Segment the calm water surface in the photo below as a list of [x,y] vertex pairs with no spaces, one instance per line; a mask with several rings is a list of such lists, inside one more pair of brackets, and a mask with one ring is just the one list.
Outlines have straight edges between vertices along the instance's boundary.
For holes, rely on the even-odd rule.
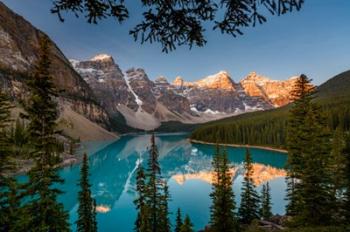
[[[137,135],[133,136],[124,136],[120,139],[110,144],[95,142],[85,143],[82,149],[90,155],[90,181],[92,185],[92,192],[97,202],[98,208],[97,216],[99,231],[107,232],[118,231],[127,232],[133,230],[136,213],[133,203],[135,196],[135,177],[137,166],[141,163],[147,162],[148,154],[147,149],[150,139],[150,135]],[[174,224],[175,213],[178,207],[182,208],[183,214],[189,214],[196,230],[203,228],[209,221],[209,209],[211,202],[209,196],[211,189],[211,163],[214,147],[209,145],[191,145],[186,138],[186,134],[166,134],[157,136],[156,141],[160,155],[159,159],[163,176],[167,179],[172,200],[169,204],[172,223]],[[262,183],[269,181],[271,188],[273,207],[273,213],[283,214],[286,203],[284,199],[286,185],[284,179],[285,173],[283,169],[286,161],[286,155],[277,152],[255,149],[251,149],[255,169],[254,181],[259,192]],[[79,172],[79,165],[65,168],[60,171],[61,176],[65,179],[65,183],[62,187],[65,192],[60,198],[69,212],[73,231],[75,231],[74,223],[77,218],[77,199]],[[245,152],[244,148],[228,148],[229,158],[234,167],[232,170],[234,174],[233,190],[236,196],[237,205],[239,205],[243,169],[242,164]]]

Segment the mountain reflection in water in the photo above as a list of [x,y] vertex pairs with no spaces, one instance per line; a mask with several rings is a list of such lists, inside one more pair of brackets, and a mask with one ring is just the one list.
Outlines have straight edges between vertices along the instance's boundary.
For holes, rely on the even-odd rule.
[[[138,165],[147,165],[148,153],[148,148],[150,140],[150,135],[127,135],[108,145],[104,143],[92,142],[83,145],[82,152],[87,151],[90,156],[90,182],[92,186],[92,192],[97,202],[97,218],[100,231],[114,231],[116,227],[120,231],[132,231],[134,224],[136,213],[133,203],[135,196],[135,176]],[[204,227],[209,221],[209,209],[211,202],[209,195],[211,191],[212,175],[211,161],[215,147],[210,145],[190,144],[185,134],[164,134],[155,136],[160,156],[159,160],[163,177],[167,179],[172,200],[168,203],[171,211],[171,218],[174,222],[175,213],[178,207],[182,209],[184,214],[189,214],[197,230]],[[259,192],[263,182],[270,182],[274,213],[284,214],[285,174],[284,168],[287,156],[278,152],[255,149],[251,149],[252,156],[254,163],[254,174],[253,179]],[[72,229],[76,229],[74,223],[77,218],[77,199],[79,172],[79,165],[62,169],[60,173],[66,183],[62,186],[65,193],[60,198],[69,212]],[[244,172],[243,163],[246,148],[228,148],[229,159],[232,165],[233,181],[233,189],[236,196],[237,206],[240,200],[240,190]]]

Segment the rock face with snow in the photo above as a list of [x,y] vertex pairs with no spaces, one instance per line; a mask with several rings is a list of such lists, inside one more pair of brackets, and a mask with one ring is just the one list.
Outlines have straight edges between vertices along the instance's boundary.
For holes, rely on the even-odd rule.
[[275,107],[279,107],[287,104],[291,102],[290,93],[292,91],[298,77],[292,77],[287,80],[283,81],[270,80],[269,78],[259,75],[255,72],[251,72],[247,77],[240,81],[240,83],[246,94],[253,97],[260,97],[266,101],[270,103]]
[[[290,87],[293,83],[294,77],[287,81],[274,81],[251,73],[239,83],[235,83],[228,72],[222,71],[197,81],[191,82],[184,81],[181,77],[176,77],[172,84],[163,76],[157,78],[153,81],[151,81],[144,70],[139,68],[132,68],[123,73],[110,55],[101,54],[96,56],[90,60],[86,61],[81,61],[71,60],[72,64],[76,71],[80,73],[93,90],[101,104],[112,113],[118,114],[119,112],[125,117],[127,124],[133,127],[141,129],[150,130],[160,126],[162,122],[171,121],[179,121],[185,123],[200,123],[246,112],[269,109],[283,105],[288,103]],[[286,90],[272,91],[276,88],[283,88],[288,87]]]
[[250,96],[246,94],[241,85],[234,82],[227,71],[222,71],[221,72],[207,77],[201,80],[193,82],[186,82],[181,78],[177,77],[173,83],[179,93],[186,97],[190,101],[191,107],[195,112],[227,115],[235,114],[257,110],[263,110],[271,108],[271,104],[267,102],[259,96]]
[[96,97],[98,102],[106,109],[111,116],[118,116],[118,106],[121,104],[126,106],[133,110],[137,110],[138,106],[136,102],[135,96],[131,93],[127,83],[124,78],[124,75],[120,69],[111,56],[104,54],[100,54],[87,61],[83,61],[71,60],[72,65],[76,71],[80,74],[89,85],[92,89]]
[[156,102],[156,98],[153,93],[153,88],[154,90],[155,84],[151,81],[150,81],[147,75],[143,69],[138,68],[138,69],[133,68],[126,71],[127,77],[131,90],[135,95],[138,99],[138,103],[142,109],[143,110],[148,113],[151,114],[155,111],[157,100]]

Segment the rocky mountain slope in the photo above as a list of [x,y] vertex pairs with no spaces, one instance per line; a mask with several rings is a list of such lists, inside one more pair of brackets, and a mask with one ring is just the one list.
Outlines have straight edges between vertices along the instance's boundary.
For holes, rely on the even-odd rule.
[[284,81],[271,80],[267,77],[261,76],[254,72],[252,72],[239,82],[247,95],[256,97],[260,97],[271,104],[275,107],[280,107],[285,105],[291,102],[290,95],[289,95],[292,90],[295,83],[298,77],[299,76],[295,76],[290,78]]
[[289,92],[293,85],[295,78],[291,78],[285,81],[276,81],[251,73],[239,83],[235,83],[228,72],[223,71],[194,82],[186,82],[181,77],[177,77],[172,84],[163,76],[151,81],[144,70],[139,68],[132,68],[123,73],[110,55],[100,54],[86,61],[70,60],[75,69],[91,87],[99,102],[107,109],[110,114],[122,114],[129,126],[136,128],[147,130],[155,129],[165,122],[176,121],[188,124],[201,123],[251,111],[264,110],[282,106],[289,103]]
[[[34,64],[38,57],[39,43],[40,37],[46,35],[34,27],[26,20],[12,11],[1,2],[0,4],[0,86],[19,102],[25,99],[28,95],[26,88],[26,81],[30,76]],[[90,87],[72,67],[64,55],[52,40],[50,41],[52,66],[50,71],[54,82],[60,94],[60,98],[58,100],[61,111],[60,120],[61,125],[64,130],[70,127],[66,132],[70,135],[74,134],[76,138],[86,139],[76,128],[80,126],[79,124],[81,120],[72,120],[65,113],[71,111],[84,118],[93,126],[92,131],[98,129],[100,136],[90,139],[104,139],[116,137],[103,128],[108,128],[110,124],[109,118],[107,113],[95,100],[94,94]],[[61,122],[65,122],[63,126]]]

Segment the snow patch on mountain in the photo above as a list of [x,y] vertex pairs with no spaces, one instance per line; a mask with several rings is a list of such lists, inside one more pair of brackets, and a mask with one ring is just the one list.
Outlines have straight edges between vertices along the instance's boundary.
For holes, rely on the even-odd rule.
[[100,54],[95,56],[91,59],[89,60],[94,61],[101,61],[109,59],[113,59],[111,58],[113,57],[107,54]]
[[135,100],[138,106],[139,106],[138,110],[141,110],[141,105],[142,107],[143,102],[139,97],[134,91],[130,85],[129,78],[126,77],[126,75],[124,75],[124,79],[128,87],[129,92],[132,93],[135,98]]

